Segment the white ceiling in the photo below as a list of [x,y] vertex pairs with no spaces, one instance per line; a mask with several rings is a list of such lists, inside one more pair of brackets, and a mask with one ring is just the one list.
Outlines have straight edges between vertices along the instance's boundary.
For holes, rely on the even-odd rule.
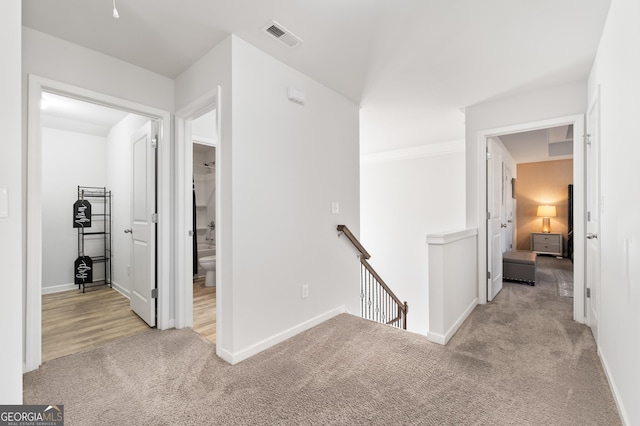
[[505,135],[500,136],[499,138],[507,149],[517,164],[567,159],[573,159],[573,126],[566,126],[564,126]]
[[111,129],[125,117],[129,114],[128,113],[110,108],[78,100],[49,93],[43,93],[43,97],[40,117],[42,126],[57,129],[106,137]]
[[[588,6],[581,0],[348,0],[134,0],[116,0],[120,20],[112,17],[112,0],[23,0],[23,25],[110,55],[174,79],[231,32],[262,50],[349,98],[361,105],[361,151],[367,153],[464,138],[464,116],[461,110],[470,105],[515,93],[586,79],[595,55],[610,0],[589,0]],[[272,18],[305,40],[302,46],[290,50],[259,31]]]

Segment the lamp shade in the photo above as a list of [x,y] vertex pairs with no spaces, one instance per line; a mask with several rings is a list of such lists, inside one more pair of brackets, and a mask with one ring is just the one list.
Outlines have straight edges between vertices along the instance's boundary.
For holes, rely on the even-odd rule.
[[537,216],[540,217],[556,217],[557,213],[556,212],[556,206],[555,206],[541,205],[543,206],[538,206],[537,211]]

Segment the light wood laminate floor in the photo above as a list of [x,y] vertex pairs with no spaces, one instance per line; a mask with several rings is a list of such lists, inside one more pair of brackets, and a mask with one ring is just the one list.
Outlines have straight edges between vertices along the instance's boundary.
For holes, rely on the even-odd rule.
[[216,343],[216,287],[204,287],[205,278],[196,278],[193,283],[193,329],[200,334],[213,343]]
[[[76,290],[44,295],[42,297],[42,362],[48,360],[94,348],[122,338],[141,333],[149,329],[147,324],[131,311],[128,299],[115,290],[105,286],[87,288],[86,293]],[[215,287],[204,287],[204,278],[194,280],[193,286],[194,320],[194,330],[215,344],[216,337],[216,308]]]
[[94,348],[118,339],[140,333],[149,329],[148,325],[130,310],[129,300],[113,289],[105,286],[87,288],[84,294],[79,290],[74,290],[51,294],[42,295],[42,362],[66,355]]

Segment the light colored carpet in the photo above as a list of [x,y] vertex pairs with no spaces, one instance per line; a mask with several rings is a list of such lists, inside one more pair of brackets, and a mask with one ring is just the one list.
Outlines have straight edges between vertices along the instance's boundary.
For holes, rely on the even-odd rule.
[[547,283],[555,283],[557,288],[557,295],[565,297],[573,297],[573,264],[570,259],[566,258],[560,259],[550,256],[538,255],[537,260],[538,277],[537,278]]
[[150,331],[93,350],[52,360],[24,376],[24,403],[64,404],[67,425],[220,425],[393,424],[435,425],[615,425],[620,423],[589,329],[571,320],[571,299],[558,296],[553,283],[539,282],[534,286],[507,283],[493,303],[477,307],[446,348],[427,342],[424,337],[343,314],[232,367],[216,357],[213,345],[191,330]]

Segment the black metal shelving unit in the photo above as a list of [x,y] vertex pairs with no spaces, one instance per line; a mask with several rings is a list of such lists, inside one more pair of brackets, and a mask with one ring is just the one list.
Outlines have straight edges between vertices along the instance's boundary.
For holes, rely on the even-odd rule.
[[92,207],[91,220],[91,227],[86,227],[82,226],[77,228],[78,236],[78,257],[85,256],[89,256],[93,263],[92,267],[95,271],[96,265],[104,264],[104,275],[96,277],[92,272],[92,279],[89,283],[82,280],[81,284],[75,281],[84,294],[87,284],[104,285],[112,286],[112,263],[111,265],[112,254],[111,221],[112,193],[105,187],[99,187],[77,186],[77,193],[78,200],[86,200],[90,202]]

